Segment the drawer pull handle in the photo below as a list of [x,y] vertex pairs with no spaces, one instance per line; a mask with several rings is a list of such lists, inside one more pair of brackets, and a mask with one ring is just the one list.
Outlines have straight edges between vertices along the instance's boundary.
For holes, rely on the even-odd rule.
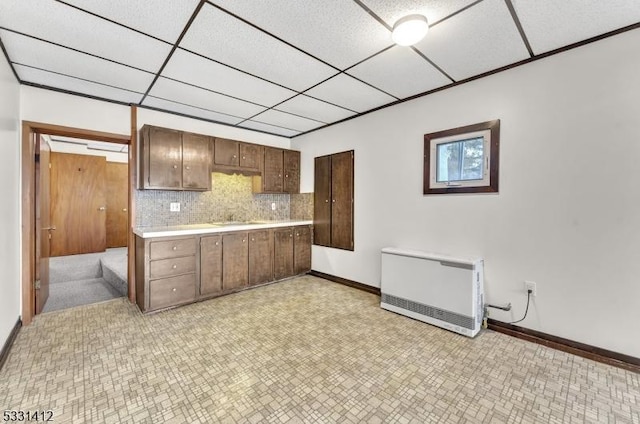
[[172,292],[176,292],[178,290],[176,288],[172,288]]
[[174,251],[178,250],[177,249],[177,246],[173,246],[172,249]]
[[172,267],[172,269],[177,269],[177,265],[174,264]]

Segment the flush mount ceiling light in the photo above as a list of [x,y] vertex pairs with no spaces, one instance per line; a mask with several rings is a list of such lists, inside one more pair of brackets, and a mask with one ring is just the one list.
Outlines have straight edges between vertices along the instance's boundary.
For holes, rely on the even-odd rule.
[[427,18],[425,16],[418,14],[412,14],[404,17],[398,20],[393,27],[392,38],[395,43],[402,46],[410,46],[421,40],[427,33],[429,27],[428,26]]

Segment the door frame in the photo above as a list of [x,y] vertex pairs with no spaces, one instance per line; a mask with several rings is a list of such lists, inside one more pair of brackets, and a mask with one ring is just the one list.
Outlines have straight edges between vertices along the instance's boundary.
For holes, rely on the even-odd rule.
[[64,136],[129,145],[129,158],[128,163],[129,171],[128,208],[128,297],[131,302],[135,302],[135,247],[133,229],[135,222],[135,184],[137,173],[137,107],[131,106],[131,134],[125,135],[30,121],[22,121],[21,148],[21,264],[22,310],[21,317],[23,325],[29,325],[35,314],[35,292],[34,288],[35,270],[35,152],[34,134]]

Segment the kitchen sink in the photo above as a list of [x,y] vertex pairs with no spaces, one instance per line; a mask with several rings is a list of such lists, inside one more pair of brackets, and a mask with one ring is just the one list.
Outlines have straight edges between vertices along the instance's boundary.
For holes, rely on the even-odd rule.
[[264,220],[248,220],[246,221],[234,221],[214,222],[210,223],[210,225],[219,226],[223,226],[244,225],[251,225],[266,224],[272,221]]

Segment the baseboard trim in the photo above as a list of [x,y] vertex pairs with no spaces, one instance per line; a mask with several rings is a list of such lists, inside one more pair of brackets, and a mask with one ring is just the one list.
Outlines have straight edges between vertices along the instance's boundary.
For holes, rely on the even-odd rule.
[[371,286],[350,280],[340,277],[313,270],[309,271],[309,275],[315,276],[321,278],[337,283],[368,292],[379,296],[381,295],[380,288]]
[[11,348],[18,334],[20,329],[22,326],[22,322],[19,317],[3,347],[0,353],[0,370],[1,370],[9,354]]
[[634,372],[640,373],[640,358],[635,357],[600,348],[586,344],[555,336],[511,324],[506,323],[492,319],[488,319],[488,328],[492,330],[525,340],[569,353],[599,362]]

